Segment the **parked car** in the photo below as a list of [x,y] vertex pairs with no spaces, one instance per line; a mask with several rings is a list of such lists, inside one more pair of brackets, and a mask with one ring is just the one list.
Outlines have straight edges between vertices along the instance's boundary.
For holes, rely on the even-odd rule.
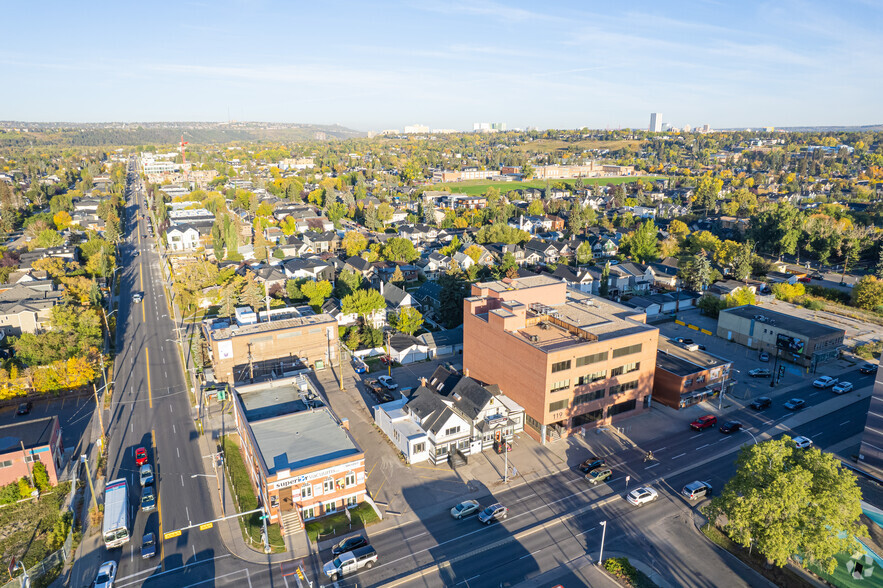
[[641,506],[644,504],[653,502],[658,499],[658,494],[655,489],[648,487],[640,487],[630,492],[627,496],[627,501],[636,506]]
[[360,534],[355,536],[349,537],[344,539],[331,548],[332,555],[337,556],[344,553],[352,551],[357,548],[365,546],[369,544],[368,538]]
[[749,370],[748,374],[752,377],[771,377],[771,370],[763,368],[757,368]]
[[367,366],[364,362],[357,358],[353,358],[352,365],[356,373],[359,374],[367,373]]
[[591,457],[583,462],[578,466],[579,470],[584,473],[587,473],[593,470],[606,465],[606,459]]
[[92,588],[112,588],[117,571],[117,563],[114,561],[107,561],[100,566],[95,579],[92,584]]
[[396,390],[398,387],[398,385],[392,377],[385,375],[378,377],[378,382],[388,390]]
[[156,508],[156,497],[154,493],[153,485],[147,485],[142,489],[141,502],[141,509],[144,513],[152,510]]
[[151,532],[149,532],[144,535],[142,540],[141,555],[143,559],[148,559],[154,557],[156,554],[156,546],[155,535]]
[[676,339],[677,342],[682,344],[685,345],[690,345],[694,344],[694,340],[691,338],[684,338],[680,337]]
[[738,431],[742,429],[742,423],[735,421],[727,421],[721,425],[719,429],[722,434],[730,434]]
[[851,391],[854,387],[852,383],[844,381],[845,382],[839,382],[832,388],[832,392],[839,394],[843,394]]
[[136,465],[140,466],[146,464],[148,459],[146,449],[143,447],[138,447],[135,452],[135,461]]
[[717,420],[716,416],[712,415],[707,415],[700,417],[689,424],[692,430],[701,431],[709,428],[713,428],[717,424]]
[[585,475],[585,479],[594,485],[607,481],[612,475],[612,469],[605,467],[601,468],[598,468],[591,471]]
[[860,368],[860,373],[866,375],[875,374],[878,369],[878,365],[871,363],[864,363]]
[[767,397],[759,397],[750,403],[749,407],[755,410],[762,410],[767,408],[771,406],[772,402],[771,398]]
[[150,464],[146,463],[140,467],[139,473],[140,485],[143,487],[152,484],[154,480],[153,470]]
[[791,440],[796,444],[797,448],[804,449],[812,446],[813,443],[811,439],[803,436],[797,436]]
[[763,362],[767,362],[771,359],[769,353],[765,352],[761,352],[759,355],[759,360]]
[[451,509],[450,513],[452,517],[458,520],[476,513],[481,510],[481,505],[475,500],[467,500],[458,504]]
[[682,494],[690,500],[696,500],[705,497],[710,497],[712,494],[712,486],[706,482],[699,481],[695,481],[686,485],[682,490]]
[[324,565],[323,568],[325,575],[335,582],[346,575],[352,574],[363,568],[369,569],[373,567],[377,560],[377,554],[375,549],[371,545],[367,545],[348,552],[343,553]]
[[834,378],[830,376],[822,376],[813,381],[812,385],[813,387],[822,389],[826,388],[831,387],[838,383],[838,379]]
[[508,508],[499,503],[495,503],[487,507],[479,513],[478,520],[482,523],[487,525],[491,523],[506,519],[508,515]]
[[32,402],[29,401],[19,404],[16,414],[20,416],[26,415],[30,413],[33,405]]
[[391,365],[393,363],[393,359],[388,355],[384,355],[381,359],[381,361],[382,365],[387,366]]
[[785,403],[784,407],[789,410],[795,410],[793,411],[799,410],[805,407],[805,400],[797,398],[792,398]]

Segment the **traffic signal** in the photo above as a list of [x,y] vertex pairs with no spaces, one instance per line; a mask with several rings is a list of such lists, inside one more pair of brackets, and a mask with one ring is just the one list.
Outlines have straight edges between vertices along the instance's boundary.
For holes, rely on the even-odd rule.
[[777,380],[781,379],[785,374],[785,365],[780,365],[778,369],[777,378]]

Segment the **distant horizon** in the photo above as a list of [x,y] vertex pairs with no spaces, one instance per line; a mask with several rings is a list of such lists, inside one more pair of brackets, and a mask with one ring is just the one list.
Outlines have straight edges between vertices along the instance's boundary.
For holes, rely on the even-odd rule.
[[[878,59],[883,5],[865,0],[847,0],[834,4],[817,0],[730,3],[657,2],[638,0],[625,7],[595,7],[571,0],[546,7],[522,0],[385,0],[372,3],[346,2],[297,5],[276,0],[204,2],[197,0],[104,6],[51,1],[39,14],[39,35],[27,27],[9,27],[0,40],[0,67],[8,87],[0,117],[24,121],[249,121],[333,121],[351,130],[380,131],[417,123],[433,128],[468,131],[475,122],[505,122],[510,128],[573,129],[648,129],[650,112],[663,112],[662,121],[676,127],[708,125],[723,129],[778,127],[852,127],[879,117],[879,96],[883,95],[883,61]],[[7,22],[33,22],[33,7],[25,2],[5,6]]]

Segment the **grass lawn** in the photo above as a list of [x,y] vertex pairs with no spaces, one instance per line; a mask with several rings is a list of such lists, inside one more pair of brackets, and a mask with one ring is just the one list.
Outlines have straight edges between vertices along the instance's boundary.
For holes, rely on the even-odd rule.
[[[469,180],[461,182],[453,182],[434,185],[430,188],[438,191],[448,187],[453,193],[464,193],[470,195],[480,195],[485,193],[489,187],[495,187],[503,194],[512,190],[530,188],[544,189],[546,185],[546,180],[535,180],[519,182],[506,182],[482,180]],[[648,181],[658,179],[662,176],[630,176],[628,177],[591,178],[583,178],[583,184],[588,185],[598,184],[603,185],[613,185],[634,182],[638,180]],[[563,183],[572,188],[577,179],[564,179],[562,180],[551,180],[552,184],[559,182]]]
[[584,140],[576,142],[569,142],[558,139],[537,139],[516,145],[512,150],[523,151],[548,152],[559,150],[566,150],[575,146],[585,149],[607,149],[614,151],[624,148],[634,151],[640,151],[641,141],[623,139],[612,141],[606,141],[591,139]]
[[812,564],[807,564],[807,568],[834,586],[841,587],[857,587],[878,588],[883,587],[883,569],[878,568],[875,564],[872,576],[859,580],[854,579],[848,572],[846,567],[846,563],[850,558],[850,554],[844,552],[836,556],[838,564],[833,574],[829,574]]
[[[222,443],[228,480],[235,492],[239,512],[245,512],[259,508],[259,503],[251,485],[247,470],[236,439],[228,435],[222,438]],[[239,518],[240,526],[247,541],[250,541],[252,545],[261,545],[262,523],[260,519],[260,513],[253,513]],[[273,552],[278,553],[286,551],[279,524],[268,525],[269,542]]]
[[[0,510],[0,556],[5,561],[9,561],[13,555],[18,560],[23,560],[27,568],[36,564],[61,547],[60,543],[52,546],[52,533],[57,522],[61,519],[64,500],[70,490],[71,484],[66,482],[60,484],[50,493],[43,494],[39,499],[10,505]],[[61,542],[65,539],[67,531]]]
[[312,521],[307,522],[305,526],[308,535],[311,541],[316,542],[317,536],[321,534],[323,540],[336,536],[345,534],[362,529],[380,520],[370,503],[364,502],[349,511],[352,519],[351,523],[343,511]]

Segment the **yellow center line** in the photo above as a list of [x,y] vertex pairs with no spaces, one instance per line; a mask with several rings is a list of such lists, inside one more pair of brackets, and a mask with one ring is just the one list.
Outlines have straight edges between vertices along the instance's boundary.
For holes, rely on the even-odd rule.
[[[159,527],[157,539],[160,544],[161,555],[160,564],[162,567],[164,560],[164,552],[163,529],[161,509],[161,501],[158,490],[158,482],[155,485],[156,498],[159,521]],[[156,465],[158,462],[158,450],[156,446],[156,441],[155,430],[151,430],[152,439],[154,462]],[[158,472],[155,475],[158,480]]]
[[152,390],[150,381],[149,362],[149,350],[145,347],[145,362],[147,373],[147,381],[149,402],[149,406],[152,410],[153,407],[152,398]]

